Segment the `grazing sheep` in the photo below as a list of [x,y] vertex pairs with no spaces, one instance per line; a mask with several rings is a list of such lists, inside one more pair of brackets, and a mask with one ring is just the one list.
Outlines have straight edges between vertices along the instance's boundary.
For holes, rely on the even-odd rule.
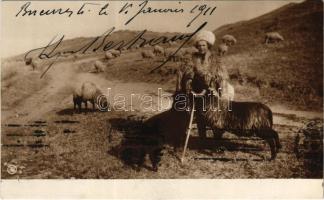
[[265,44],[278,42],[283,41],[284,41],[283,35],[282,37],[278,32],[268,32],[270,33],[266,33],[265,38]]
[[145,50],[141,52],[142,58],[145,59],[153,59],[155,56],[152,50]]
[[122,51],[113,49],[108,51],[115,57],[119,57],[121,54],[121,52]]
[[181,49],[174,55],[173,55],[177,49],[175,48],[169,48],[165,50],[164,55],[165,59],[168,59],[170,56],[170,60],[175,62],[180,61],[183,59],[184,55],[184,51],[185,50]]
[[278,134],[275,130],[272,129],[273,123],[273,119],[272,112],[268,106],[258,102],[240,102],[232,101],[230,104],[227,99],[220,98],[216,90],[208,88],[208,79],[197,81],[193,80],[194,85],[191,87],[195,88],[194,92],[200,92],[201,97],[195,97],[195,103],[197,112],[196,117],[198,130],[200,137],[205,138],[206,136],[206,126],[211,127],[216,138],[221,138],[223,134],[226,130],[239,136],[243,136],[247,137],[256,136],[266,140],[270,146],[271,152],[271,159],[275,159],[277,153],[281,147]]
[[96,85],[94,83],[90,82],[86,82],[82,84],[81,88],[76,88],[73,93],[73,96],[74,110],[76,110],[76,106],[78,106],[79,110],[80,113],[82,108],[82,103],[85,103],[85,107],[87,110],[87,102],[89,101],[91,102],[93,106],[93,110],[95,110],[95,104],[97,104],[99,109],[102,110],[106,109],[108,105],[108,102],[106,97],[104,97],[104,96],[100,89],[98,89]]
[[110,52],[109,51],[105,53],[105,58],[108,60],[110,60],[114,58],[114,55]]
[[164,48],[160,46],[156,45],[154,47],[153,53],[156,55],[163,55],[164,53]]
[[230,35],[224,35],[222,38],[223,43],[227,45],[227,46],[231,46],[235,44],[236,44],[237,41],[234,36]]
[[81,88],[75,88],[73,92],[73,96],[74,110],[76,110],[76,106],[78,105],[80,113],[81,111],[81,103],[83,102]]
[[170,46],[177,45],[177,42],[175,41],[170,41],[172,40],[168,41],[168,45]]
[[104,72],[104,70],[106,66],[100,61],[95,61],[94,66],[95,72],[97,73]]
[[33,71],[34,70],[38,68],[38,62],[36,62],[36,60],[30,57],[26,59],[25,64],[27,65],[31,65]]
[[218,47],[218,52],[219,56],[223,56],[228,50],[228,46],[224,43],[222,45],[221,43]]

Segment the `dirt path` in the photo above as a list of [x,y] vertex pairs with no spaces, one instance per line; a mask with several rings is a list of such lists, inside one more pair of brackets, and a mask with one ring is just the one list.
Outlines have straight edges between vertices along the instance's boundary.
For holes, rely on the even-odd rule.
[[[111,106],[116,109],[130,111],[156,113],[170,108],[171,104],[170,98],[168,98],[171,94],[166,92],[161,85],[141,82],[125,82],[114,80],[107,80],[100,74],[85,72],[80,72],[80,65],[84,63],[88,63],[100,57],[93,57],[75,61],[71,59],[60,61],[51,68],[46,75],[50,77],[50,82],[39,91],[33,94],[19,104],[13,109],[2,113],[2,121],[6,122],[25,123],[34,120],[39,120],[48,113],[68,108],[73,108],[72,97],[73,88],[80,87],[82,83],[87,81],[94,82],[105,94],[109,95]],[[323,118],[322,113],[305,111],[290,110],[282,105],[272,105],[271,108],[274,113],[274,124],[283,124],[295,126],[300,126],[301,122],[292,118],[302,118],[306,119],[319,118]],[[167,98],[160,98],[161,95]],[[159,87],[160,89],[160,97],[159,94]]]
[[[80,74],[78,67],[79,62],[75,63],[71,61],[59,63],[52,67],[45,76],[50,76],[50,83],[46,86],[23,101],[13,109],[4,113],[2,121],[13,123],[24,123],[35,120],[41,120],[43,116],[50,112],[57,111],[67,108],[73,108],[72,97],[73,88],[81,87],[82,83],[88,81],[95,83],[103,92],[104,94],[108,94],[108,89],[109,87],[109,97],[115,108],[120,109],[126,109],[126,111],[140,111],[153,112],[157,111],[158,96],[158,88],[161,88],[163,96],[170,96],[171,94],[164,91],[163,90],[160,85],[156,84],[140,83],[130,83],[113,80],[108,80],[104,78],[99,74],[86,72]],[[152,103],[148,103],[145,105],[144,101],[148,101],[151,96],[152,98]],[[124,106],[119,102],[124,100]],[[168,105],[163,105],[166,110]],[[169,106],[171,102],[166,101]],[[166,97],[163,102],[165,104]]]

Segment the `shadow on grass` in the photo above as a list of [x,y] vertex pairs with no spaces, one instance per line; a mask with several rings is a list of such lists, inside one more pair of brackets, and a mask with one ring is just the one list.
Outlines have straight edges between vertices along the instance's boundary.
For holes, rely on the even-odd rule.
[[[188,148],[192,150],[196,150],[200,153],[206,156],[212,157],[214,153],[218,153],[222,154],[226,151],[231,152],[240,152],[247,153],[251,154],[260,158],[261,159],[255,159],[255,161],[264,161],[264,152],[266,152],[264,148],[257,144],[247,144],[242,142],[244,142],[250,140],[246,138],[245,138],[240,142],[239,143],[240,139],[226,139],[228,138],[218,139],[210,138],[202,139],[197,136],[191,136],[188,143]],[[228,161],[233,160],[239,160],[239,159],[227,158],[221,158],[220,160],[224,159],[224,161],[228,159]],[[257,140],[261,141],[260,139],[252,138],[251,137],[251,141]],[[269,159],[270,157],[270,149],[269,151]]]
[[[123,134],[121,143],[109,151],[109,153],[121,159],[125,164],[135,166],[138,168],[142,167],[145,160],[146,155],[148,155],[152,164],[152,170],[157,171],[158,165],[161,159],[163,146],[166,144],[173,146],[175,148],[181,146],[183,140],[189,117],[187,112],[178,112],[170,110],[158,114],[148,119],[135,117],[136,116],[130,116],[126,118],[115,118],[108,120],[111,126],[110,129],[115,129]],[[108,138],[111,137],[111,131],[109,131]]]
[[93,110],[91,105],[91,108],[87,108],[89,109],[82,108],[81,113],[78,109],[76,110],[72,109],[74,108],[68,108],[61,110],[55,113],[58,115],[62,116],[67,115],[71,115],[69,116],[76,114],[81,114],[92,113],[96,113],[103,112],[97,109]]
[[[111,130],[116,130],[122,134],[121,142],[109,150],[108,153],[119,159],[126,165],[130,166],[138,171],[143,167],[154,171],[158,171],[158,165],[163,155],[161,152],[165,145],[170,145],[175,149],[180,147],[181,151],[183,150],[183,145],[185,137],[185,133],[187,126],[188,113],[169,110],[145,120],[144,117],[129,116],[125,118],[115,118],[109,119],[110,129],[108,135],[108,140],[111,141]],[[218,140],[211,138],[202,139],[196,136],[190,136],[188,147],[193,150],[197,150],[203,154],[209,157],[213,155],[204,150],[210,150],[217,153],[227,151],[231,152],[238,151],[252,154],[261,158],[254,161],[264,161],[263,153],[259,153],[265,150],[256,142],[253,144],[246,144],[245,141],[262,141],[260,139],[254,138],[242,138],[242,140],[236,138],[230,139],[225,138]],[[149,167],[144,164],[147,155],[148,155],[153,167]],[[236,158],[221,158],[220,160],[226,161],[235,160],[241,160]]]
[[[149,170],[156,171],[158,170],[158,164],[160,161],[162,154],[161,152],[163,147],[164,139],[160,134],[154,133],[147,131],[145,123],[143,122],[143,118],[133,118],[133,116],[129,116],[126,118],[113,118],[108,121],[110,124],[110,128],[118,131],[122,133],[122,141],[116,146],[115,146],[108,151],[108,153],[116,157],[122,161],[126,165],[130,166],[134,169],[138,171],[143,167]],[[152,164],[152,167],[144,165],[146,156],[147,154]],[[108,140],[111,141],[111,130],[108,130]]]
[[255,161],[262,162],[265,160],[261,158],[258,159],[254,158],[254,159],[238,158],[231,158],[215,157],[197,157],[193,159],[196,160],[211,160],[215,161],[230,162],[245,161],[245,162],[248,161]]
[[73,108],[69,108],[61,110],[57,112],[56,113],[56,114],[61,115],[71,115],[75,114],[75,112]]

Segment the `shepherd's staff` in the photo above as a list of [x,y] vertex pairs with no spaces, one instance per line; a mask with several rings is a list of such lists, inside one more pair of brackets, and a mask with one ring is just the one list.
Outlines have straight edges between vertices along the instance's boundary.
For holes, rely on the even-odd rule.
[[192,91],[191,94],[192,92],[193,99],[192,108],[190,114],[189,126],[188,127],[186,133],[186,138],[184,147],[181,159],[181,163],[183,163],[187,147],[190,135],[190,134],[192,127],[193,117],[195,108],[194,97],[197,96],[202,96],[206,94],[206,90],[205,89],[200,93],[198,93],[198,94]]
[[183,163],[185,154],[186,153],[186,149],[188,144],[189,139],[192,126],[193,118],[194,111],[195,107],[194,101],[193,100],[192,110],[191,108],[190,116],[189,125],[186,132],[186,138],[184,147],[181,159],[181,163]]

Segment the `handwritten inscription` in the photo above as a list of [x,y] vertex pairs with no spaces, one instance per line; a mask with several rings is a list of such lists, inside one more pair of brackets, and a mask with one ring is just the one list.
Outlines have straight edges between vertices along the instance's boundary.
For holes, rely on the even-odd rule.
[[134,3],[135,2],[125,2],[120,9],[110,10],[109,3],[102,4],[96,3],[83,3],[79,8],[75,9],[69,8],[70,7],[62,8],[36,9],[32,7],[32,2],[27,2],[22,5],[14,16],[19,17],[42,16],[56,15],[71,17],[75,15],[83,15],[89,13],[100,16],[106,16],[110,14],[131,15],[124,24],[127,25],[141,15],[162,14],[167,14],[180,15],[186,13],[194,16],[187,25],[188,28],[195,20],[202,16],[212,15],[217,7],[215,6],[210,6],[204,3],[200,3],[195,5],[189,9],[185,9],[182,5],[181,1],[173,3],[173,5],[168,7],[162,7],[156,8],[152,6],[148,0],[143,1]]

